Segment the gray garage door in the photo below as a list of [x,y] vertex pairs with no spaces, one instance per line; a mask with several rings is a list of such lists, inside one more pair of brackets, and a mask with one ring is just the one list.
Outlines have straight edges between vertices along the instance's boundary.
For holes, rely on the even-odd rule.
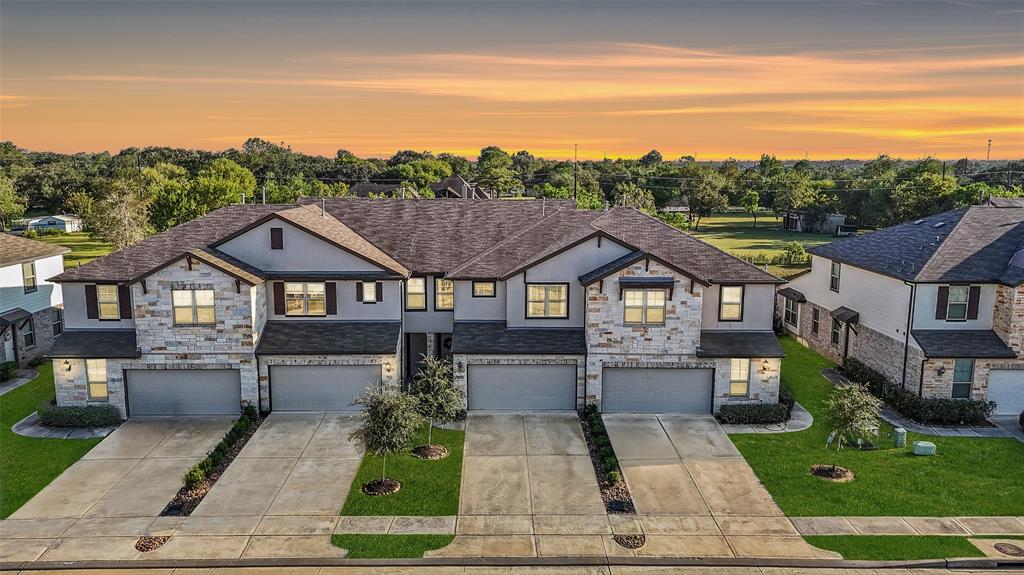
[[370,386],[381,384],[381,365],[360,365],[358,366],[274,366],[270,367],[271,407],[273,411],[358,411],[360,407],[353,403],[354,398],[362,393]]
[[989,375],[988,388],[988,400],[996,402],[997,406],[995,413],[999,415],[1019,415],[1024,409],[1024,370],[992,370]]
[[616,368],[604,368],[603,373],[603,411],[611,413],[683,413],[706,414],[711,412],[713,369]]
[[238,370],[202,370],[127,370],[128,408],[131,416],[156,415],[209,415],[238,414],[240,410],[240,375]]
[[576,406],[576,365],[470,365],[468,369],[468,409],[473,410],[504,410],[525,411],[548,410],[574,410]]

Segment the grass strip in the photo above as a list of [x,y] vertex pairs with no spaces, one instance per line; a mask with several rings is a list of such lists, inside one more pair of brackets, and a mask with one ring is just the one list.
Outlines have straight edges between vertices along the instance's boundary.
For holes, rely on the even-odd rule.
[[332,544],[348,551],[347,558],[354,559],[409,558],[421,558],[426,551],[442,548],[450,544],[454,540],[454,535],[439,535],[435,534],[413,535],[341,534],[336,534],[331,537]]
[[916,560],[984,557],[984,553],[964,537],[952,536],[804,536],[807,542],[816,547],[840,553],[846,560]]

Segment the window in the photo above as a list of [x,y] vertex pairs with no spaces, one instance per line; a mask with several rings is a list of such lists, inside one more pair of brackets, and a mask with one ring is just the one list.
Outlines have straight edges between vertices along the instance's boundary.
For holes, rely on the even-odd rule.
[[473,297],[495,297],[496,293],[496,286],[495,282],[474,281],[472,285],[473,293]]
[[719,321],[742,321],[743,315],[744,286],[721,286],[720,291],[720,304]]
[[25,349],[29,349],[34,347],[36,343],[34,325],[34,319],[30,317],[21,325],[21,336],[22,334]]
[[819,317],[819,309],[815,308],[812,311],[812,322],[811,327],[812,333],[817,334],[819,333],[819,328],[820,324]]
[[369,303],[375,303],[378,301],[377,296],[377,282],[364,282],[361,283],[362,291],[362,301],[364,304]]
[[840,285],[841,263],[833,261],[831,264],[829,286],[830,290],[838,293],[840,290]]
[[88,399],[95,401],[97,400],[104,401],[108,399],[108,391],[106,359],[85,359],[88,394]]
[[785,300],[784,319],[785,323],[795,327],[797,327],[799,303],[795,300],[786,298]]
[[63,309],[59,308],[53,308],[51,314],[51,318],[52,332],[54,336],[60,335],[63,331]]
[[285,287],[285,315],[292,316],[326,316],[326,296],[324,283],[300,283],[286,282]]
[[22,264],[23,283],[24,291],[26,294],[34,292],[37,290],[37,282],[34,262],[27,262]]
[[174,325],[190,325],[211,324],[215,323],[214,290],[198,289],[200,290],[172,290],[172,301]]
[[120,314],[118,292],[118,287],[115,285],[97,285],[96,288],[99,320],[120,320]]
[[832,318],[831,330],[830,339],[832,345],[838,346],[840,342],[841,336],[841,324],[838,319]]
[[270,230],[271,250],[283,250],[283,228],[273,227]]
[[526,318],[568,318],[568,284],[527,284],[527,301]]
[[446,311],[454,309],[454,282],[450,280],[441,278],[435,278],[435,297],[434,306],[435,310]]
[[970,288],[969,286],[949,286],[946,316],[946,321],[962,321],[967,319],[968,303]]
[[[406,299],[406,310],[422,310],[426,309],[426,287],[425,278],[419,277],[412,277],[407,280]],[[364,293],[364,301],[367,300]]]
[[975,363],[973,359],[956,359],[954,363],[952,392],[951,397],[955,399],[970,399],[973,381],[974,367]]
[[623,294],[624,302],[624,324],[664,324],[666,311],[666,293],[664,289],[626,289]]
[[736,358],[731,359],[730,372],[730,386],[729,395],[735,397],[747,397],[749,390],[749,382],[750,360],[747,358]]

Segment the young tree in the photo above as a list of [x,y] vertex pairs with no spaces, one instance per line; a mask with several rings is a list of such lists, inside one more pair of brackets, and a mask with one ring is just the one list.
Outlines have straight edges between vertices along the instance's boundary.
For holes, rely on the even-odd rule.
[[199,211],[198,215],[203,215],[230,204],[240,203],[242,198],[251,199],[256,185],[256,180],[252,172],[229,159],[220,158],[213,161],[205,168],[199,172],[192,185],[192,190]]
[[749,190],[740,199],[740,205],[744,208],[746,212],[752,215],[753,219],[753,227],[756,227],[757,219],[757,215],[759,208],[759,196],[758,192],[754,190]]
[[92,234],[114,245],[115,249],[119,250],[139,242],[150,233],[149,220],[150,199],[137,172],[124,172],[105,183],[105,189],[102,196],[95,204],[83,221]]
[[650,191],[631,182],[617,183],[613,189],[616,206],[623,206],[632,207],[648,213],[654,212],[655,208],[655,203],[654,198]]
[[4,230],[8,228],[14,220],[20,218],[24,214],[26,207],[25,199],[16,193],[13,180],[0,172],[0,230]]
[[835,445],[836,455],[833,461],[833,470],[836,466],[838,453],[842,448],[844,443],[849,444],[860,438],[865,438],[874,433],[878,425],[881,400],[870,394],[864,386],[856,384],[834,388],[825,403],[825,413],[831,423],[833,430],[832,440]]
[[478,158],[476,168],[480,185],[486,189],[491,190],[501,195],[521,192],[523,186],[514,170],[511,156],[500,148],[493,146],[482,149]]
[[433,422],[437,422],[443,424],[455,421],[463,407],[463,393],[453,382],[452,362],[442,360],[432,357],[425,357],[421,365],[421,369],[414,377],[411,388],[411,392],[418,402],[418,411],[422,417],[426,419],[428,424],[427,448],[431,446]]
[[694,230],[698,229],[700,220],[711,215],[716,212],[724,211],[728,206],[726,197],[721,191],[724,184],[724,180],[721,175],[714,171],[707,169],[702,169],[695,172],[693,178],[682,185],[682,193],[687,196],[688,203],[691,215],[694,219]]
[[371,388],[355,399],[355,404],[363,406],[361,424],[350,434],[350,438],[365,452],[382,458],[382,473],[380,482],[382,486],[386,481],[386,456],[407,450],[415,433],[421,423],[422,419],[417,411],[417,399],[401,392],[394,386],[383,385]]

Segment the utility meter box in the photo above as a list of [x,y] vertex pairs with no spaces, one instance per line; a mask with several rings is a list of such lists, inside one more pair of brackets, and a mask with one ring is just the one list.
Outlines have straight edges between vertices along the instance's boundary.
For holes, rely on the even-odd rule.
[[907,442],[907,431],[903,428],[894,428],[893,433],[893,438],[895,447],[901,448],[906,446]]
[[921,456],[934,456],[936,453],[936,447],[934,443],[927,441],[915,441],[913,444],[913,454]]

